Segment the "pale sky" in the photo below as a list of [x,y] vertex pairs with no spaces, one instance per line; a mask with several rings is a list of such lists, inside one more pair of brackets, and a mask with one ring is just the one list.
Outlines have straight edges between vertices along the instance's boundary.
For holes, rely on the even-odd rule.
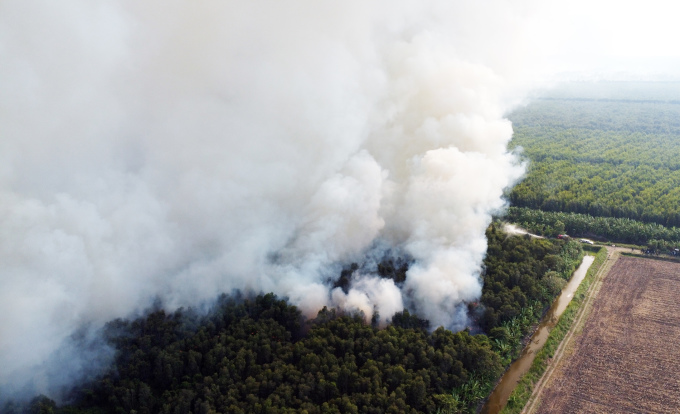
[[586,76],[625,77],[648,79],[663,78],[680,79],[680,26],[679,22],[680,4],[657,0],[638,2],[592,1],[578,0],[567,2],[553,2],[537,4],[537,9],[533,10],[528,37],[532,38],[540,52],[545,71],[553,73],[576,72]]

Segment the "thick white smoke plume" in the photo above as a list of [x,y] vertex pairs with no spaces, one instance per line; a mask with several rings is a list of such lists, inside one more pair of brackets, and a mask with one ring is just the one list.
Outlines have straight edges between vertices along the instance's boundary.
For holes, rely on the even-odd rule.
[[[522,14],[503,1],[463,2],[446,0],[382,1],[173,1],[7,0],[0,3],[0,379],[0,388],[6,397],[27,384],[31,390],[49,393],[81,371],[92,355],[70,356],[62,346],[76,331],[139,312],[159,297],[167,307],[194,305],[214,299],[221,291],[276,292],[311,314],[325,305],[379,314],[383,322],[406,305],[439,326],[463,327],[462,303],[480,298],[480,267],[486,248],[485,231],[492,213],[503,208],[502,192],[523,174],[514,157],[506,151],[512,125],[502,117],[518,84]],[[375,246],[386,246],[415,260],[402,290],[389,280],[358,271],[347,294],[327,281],[339,276],[338,265],[359,261]]]

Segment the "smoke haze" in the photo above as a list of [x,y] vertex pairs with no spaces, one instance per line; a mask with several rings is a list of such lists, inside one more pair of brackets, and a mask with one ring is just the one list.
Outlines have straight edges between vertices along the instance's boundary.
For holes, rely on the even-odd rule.
[[[506,149],[513,130],[503,117],[532,78],[529,12],[538,2],[509,2],[393,1],[164,1],[8,0],[0,3],[0,319],[0,398],[25,389],[51,394],[83,374],[92,359],[102,357],[90,332],[113,318],[135,315],[159,297],[168,308],[206,303],[223,291],[276,292],[312,315],[324,305],[363,311],[369,318],[377,310],[383,323],[406,306],[439,325],[457,329],[466,324],[462,303],[480,298],[480,267],[486,248],[484,232],[492,214],[504,208],[503,191],[519,179],[524,169]],[[390,248],[415,260],[402,291],[391,281],[357,271],[347,294],[327,281],[338,277],[340,266]],[[77,354],[68,346],[77,332],[93,353]]]

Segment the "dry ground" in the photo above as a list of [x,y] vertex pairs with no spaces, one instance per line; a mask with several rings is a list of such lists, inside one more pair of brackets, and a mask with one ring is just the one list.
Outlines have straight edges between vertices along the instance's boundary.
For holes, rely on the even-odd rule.
[[624,256],[618,259],[604,280],[580,335],[576,335],[564,359],[539,396],[540,402],[537,413],[680,413],[680,263]]

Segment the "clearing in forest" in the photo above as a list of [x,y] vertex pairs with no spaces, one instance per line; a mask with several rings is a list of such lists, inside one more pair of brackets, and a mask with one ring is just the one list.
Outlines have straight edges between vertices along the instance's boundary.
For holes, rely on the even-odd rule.
[[677,413],[680,402],[680,328],[680,263],[675,262],[623,256],[619,258],[604,280],[581,334],[575,337],[570,352],[542,393],[538,413],[609,413],[642,412]]

